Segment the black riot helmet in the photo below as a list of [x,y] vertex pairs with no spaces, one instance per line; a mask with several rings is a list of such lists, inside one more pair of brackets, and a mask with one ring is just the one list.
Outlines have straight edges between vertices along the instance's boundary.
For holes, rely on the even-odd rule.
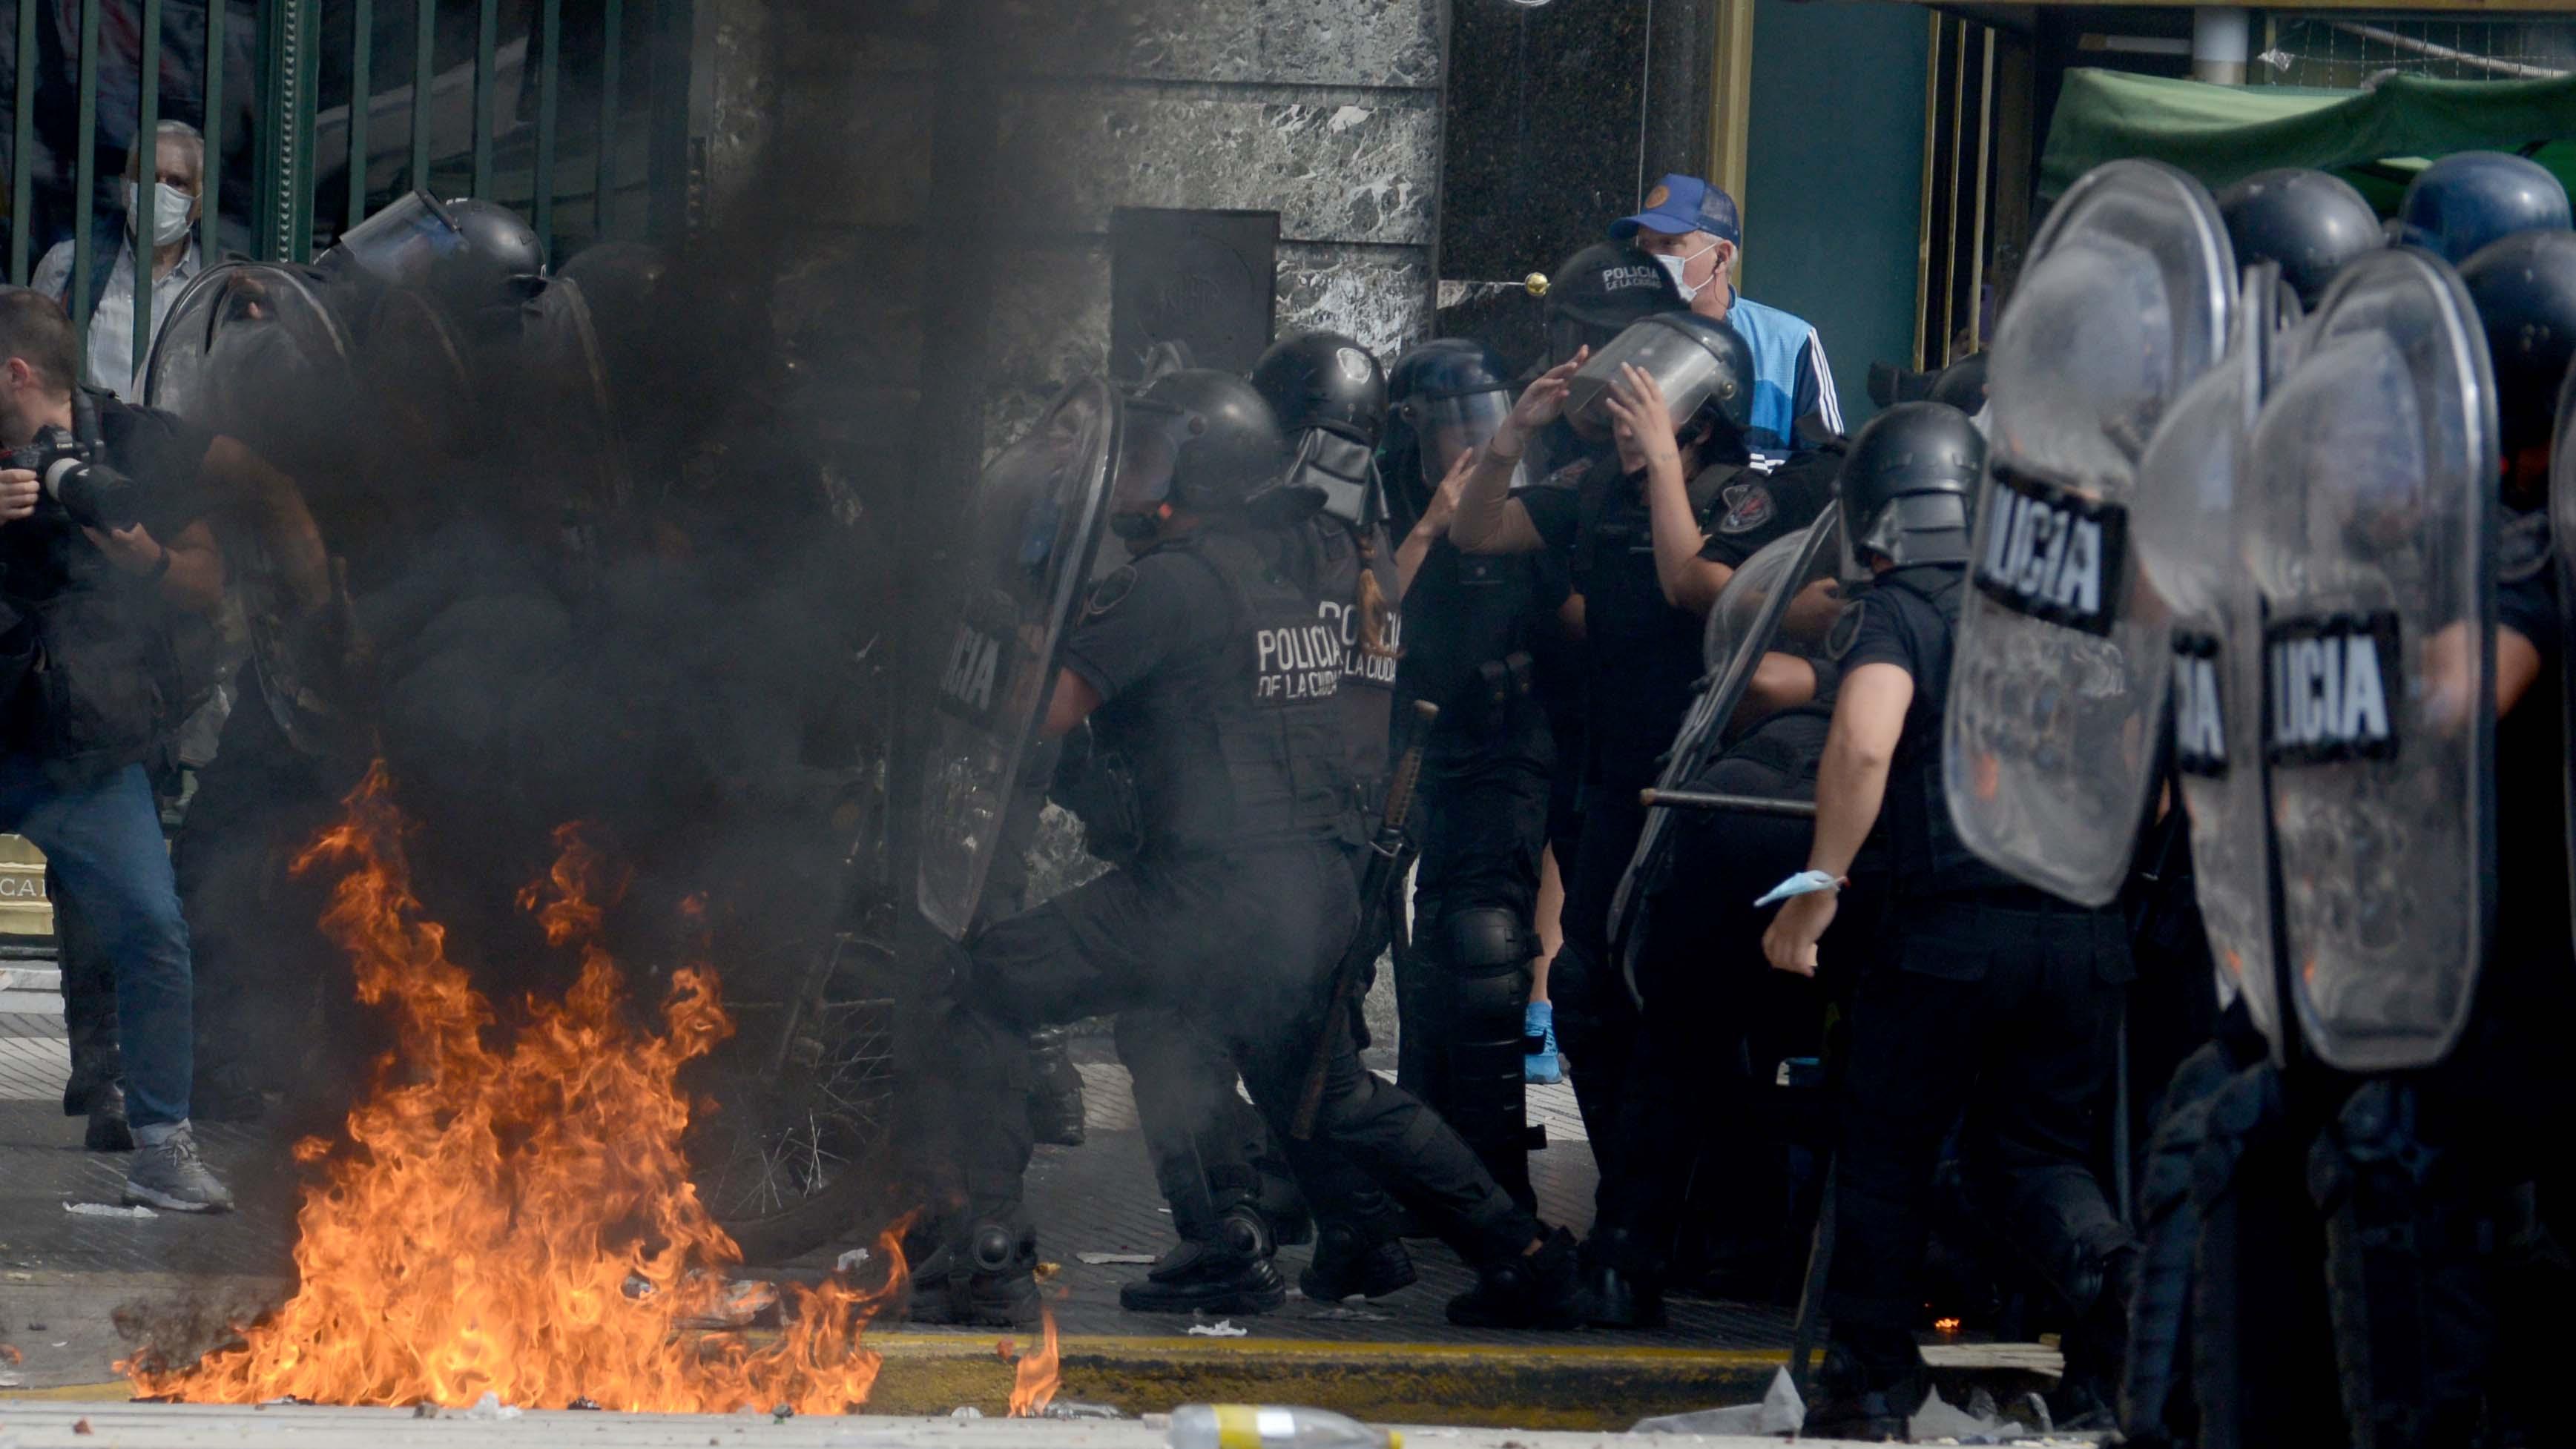
[[1315,494],[1324,510],[1353,525],[1372,522],[1381,510],[1373,457],[1386,419],[1386,381],[1377,360],[1364,346],[1344,334],[1318,330],[1280,340],[1265,352],[1250,373],[1250,383],[1269,405],[1294,457],[1286,487]]
[[1381,454],[1389,500],[1403,533],[1427,510],[1431,496],[1460,454],[1487,442],[1510,412],[1514,396],[1509,365],[1494,349],[1467,338],[1440,338],[1419,345],[1400,356],[1389,376],[1390,420]]
[[2399,241],[2434,252],[2456,266],[2495,240],[2522,230],[2565,230],[2571,225],[2570,201],[2565,187],[2550,170],[2527,158],[2499,152],[2473,151],[2446,156],[2432,163],[2409,184],[2398,209]]
[[1853,437],[1842,465],[1838,487],[1845,541],[1856,556],[1882,556],[1897,566],[1964,563],[1969,557],[1969,508],[1982,472],[1986,443],[1967,414],[1945,404],[1925,401],[1898,404],[1878,414]]
[[1111,524],[1126,538],[1149,537],[1174,507],[1204,513],[1238,513],[1281,486],[1289,457],[1271,408],[1247,381],[1219,369],[1191,368],[1167,373],[1127,402]]
[[1607,431],[1610,421],[1604,403],[1621,379],[1623,366],[1633,365],[1654,377],[1668,404],[1677,436],[1687,440],[1702,424],[1724,424],[1723,433],[1740,444],[1750,423],[1755,385],[1755,363],[1749,344],[1731,325],[1684,311],[1654,314],[1634,324],[1597,349],[1572,379],[1564,410],[1566,417],[1579,425],[1588,421]]
[[2559,389],[2576,355],[2576,231],[2522,231],[2487,245],[2461,265],[2459,273],[2485,329],[2497,392],[2502,455],[2509,479],[2524,469],[2537,470],[2524,481],[2535,488],[2545,478]]
[[384,287],[427,293],[459,319],[476,322],[511,313],[544,286],[544,249],[533,229],[506,206],[473,198],[444,202],[417,190],[346,231],[318,263],[328,273],[352,272]]
[[1369,448],[1376,447],[1387,407],[1387,382],[1377,359],[1355,339],[1341,333],[1318,330],[1296,334],[1271,345],[1250,372],[1250,382],[1270,406],[1283,433],[1292,436],[1310,429],[1327,429]]
[[2384,246],[2383,223],[2354,187],[2329,173],[2305,168],[2281,168],[2259,172],[2224,189],[2216,198],[2239,267],[2265,260],[2275,262],[2305,307],[2313,307],[2333,274],[2353,258]]
[[1545,303],[1548,365],[1570,361],[1579,349],[1589,346],[1597,351],[1642,318],[1660,313],[1689,311],[1670,273],[1650,254],[1625,243],[1605,242],[1587,246],[1563,262],[1547,285]]

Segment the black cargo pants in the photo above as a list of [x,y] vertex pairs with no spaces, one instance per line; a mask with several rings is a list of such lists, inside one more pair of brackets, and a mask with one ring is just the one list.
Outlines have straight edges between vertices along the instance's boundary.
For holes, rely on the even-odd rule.
[[[925,1082],[970,1221],[1023,1226],[1022,1177],[1032,1148],[1026,1112],[1026,1033],[1035,1026],[1157,1007],[1175,1012],[1227,1046],[1274,1137],[1307,1178],[1309,1149],[1288,1135],[1312,1052],[1332,969],[1358,919],[1350,856],[1336,843],[1294,843],[1249,850],[1233,858],[1152,859],[1121,869],[976,933],[941,1019],[949,1059]],[[1346,1035],[1333,1051],[1315,1136],[1431,1218],[1444,1237],[1479,1259],[1521,1252],[1539,1231],[1454,1134],[1417,1100],[1366,1072]],[[1334,1165],[1318,1160],[1313,1174],[1329,1177]]]

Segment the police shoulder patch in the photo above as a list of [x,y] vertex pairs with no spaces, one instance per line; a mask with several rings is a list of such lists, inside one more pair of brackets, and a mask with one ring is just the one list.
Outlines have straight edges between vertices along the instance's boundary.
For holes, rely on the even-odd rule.
[[1718,532],[1731,535],[1750,532],[1771,522],[1777,514],[1776,504],[1767,485],[1761,482],[1744,482],[1728,486],[1720,496],[1727,509],[1718,524]]
[[1098,580],[1092,588],[1086,609],[1087,617],[1099,617],[1108,613],[1127,597],[1137,582],[1137,570],[1133,564],[1126,564]]
[[1863,615],[1863,605],[1858,599],[1844,605],[1828,630],[1825,642],[1828,658],[1840,662],[1856,644]]

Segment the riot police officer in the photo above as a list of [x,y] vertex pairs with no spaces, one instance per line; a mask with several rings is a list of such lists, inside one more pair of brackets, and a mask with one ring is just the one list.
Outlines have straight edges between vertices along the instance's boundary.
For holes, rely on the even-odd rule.
[[[1357,1291],[1380,1297],[1416,1280],[1397,1235],[1393,1201],[1331,1148],[1311,1149],[1307,1165],[1331,1164],[1320,1181],[1297,1184],[1235,1091],[1236,1065],[1221,1046],[1177,1012],[1123,1012],[1114,1031],[1119,1054],[1136,1083],[1140,1125],[1181,1241],[1140,1280],[1121,1287],[1121,1306],[1139,1312],[1258,1313],[1280,1305],[1286,1292],[1269,1260],[1274,1249],[1320,1227],[1322,1242],[1300,1285],[1311,1299],[1329,1302]],[[1285,478],[1260,500],[1264,517],[1297,530],[1289,570],[1315,597],[1317,618],[1337,633],[1344,677],[1333,695],[1357,811],[1373,817],[1379,807],[1371,793],[1386,779],[1398,633],[1394,560],[1385,540],[1374,453],[1386,411],[1386,378],[1372,353],[1346,334],[1314,330],[1282,339],[1265,352],[1248,377],[1282,428],[1292,458]],[[1382,903],[1365,921],[1382,942],[1393,914]]]
[[[1821,499],[1783,499],[1752,471],[1742,428],[1752,402],[1752,357],[1732,328],[1688,314],[1667,314],[1634,324],[1596,359],[1585,353],[1548,371],[1524,392],[1465,482],[1449,537],[1470,554],[1569,550],[1574,583],[1584,598],[1586,714],[1581,836],[1567,880],[1563,946],[1549,969],[1556,1023],[1574,1069],[1577,1099],[1605,1179],[1619,1170],[1612,1119],[1636,1028],[1635,1012],[1609,956],[1607,913],[1645,815],[1637,793],[1655,781],[1656,762],[1674,737],[1700,673],[1700,614],[1751,548],[1810,520]],[[1526,438],[1567,419],[1579,426],[1612,426],[1614,451],[1562,482],[1506,493]]]
[[[2014,880],[1967,850],[1944,803],[1941,727],[1968,553],[1968,501],[1982,469],[1984,441],[1963,413],[1920,402],[1885,411],[1855,436],[1841,476],[1844,536],[1874,577],[1853,624],[1836,628],[1842,680],[1816,788],[1818,814],[1807,869],[1838,882],[1873,835],[1884,838],[1891,892],[1882,956],[1866,965],[1854,993],[1837,1185],[1837,1236],[1827,1303],[1833,1335],[1821,1396],[1806,1419],[1809,1434],[1901,1439],[1927,1388],[1912,1334],[1936,1152],[1961,1109],[1995,1179],[2006,1223],[2032,1216],[2067,1221],[2071,1203],[2090,1205],[2081,1261],[2056,1266],[2070,1298],[2089,1303],[2105,1296],[2070,1280],[2117,1281],[2133,1247],[2087,1168],[2091,1108],[2108,1078],[2129,956],[2117,911],[2079,908]],[[1764,937],[1765,954],[1776,969],[1813,974],[1817,942],[1837,912],[1832,887],[1791,897]]]
[[[1165,375],[1130,403],[1110,506],[1134,559],[1101,580],[1066,643],[1043,730],[1054,736],[1091,722],[1102,805],[1085,821],[1095,843],[1126,837],[1111,872],[1037,908],[975,931],[942,1010],[947,1068],[931,1083],[956,1176],[941,1193],[942,1247],[920,1271],[915,1311],[970,1322],[1025,1322],[1036,1314],[1036,1238],[1020,1203],[1029,1143],[1016,1075],[1024,1032],[1046,1022],[1151,1005],[1184,1009],[1231,1047],[1257,1102],[1279,1136],[1298,1103],[1331,971],[1355,926],[1350,781],[1331,702],[1343,675],[1337,637],[1283,565],[1295,533],[1260,523],[1253,505],[1281,480],[1286,453],[1269,409],[1241,379],[1203,369]],[[1318,1136],[1400,1192],[1481,1266],[1480,1285],[1449,1305],[1454,1320],[1483,1325],[1566,1323],[1573,1285],[1571,1239],[1544,1233],[1418,1101],[1369,1075],[1337,1032],[1322,1095]]]
[[1400,694],[1439,705],[1415,801],[1415,837],[1420,841],[1411,942],[1396,962],[1401,1020],[1399,1080],[1435,1107],[1524,1206],[1532,1205],[1524,1092],[1530,967],[1538,950],[1534,921],[1554,746],[1535,682],[1534,653],[1554,630],[1567,591],[1563,576],[1536,555],[1465,554],[1446,537],[1463,468],[1507,416],[1512,396],[1503,361],[1489,349],[1466,339],[1441,339],[1418,346],[1398,361],[1390,388],[1396,421],[1383,456],[1391,516],[1406,540],[1397,551],[1413,623],[1396,675]]

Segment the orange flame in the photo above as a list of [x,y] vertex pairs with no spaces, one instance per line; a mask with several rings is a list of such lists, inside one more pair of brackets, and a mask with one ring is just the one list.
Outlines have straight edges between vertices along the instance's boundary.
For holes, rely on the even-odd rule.
[[1057,1325],[1050,1309],[1042,1307],[1043,1342],[1035,1353],[1022,1353],[1015,1366],[1015,1380],[1009,1403],[1009,1417],[1040,1417],[1057,1393],[1060,1383]]
[[[675,971],[658,1036],[630,1021],[620,970],[597,939],[603,908],[625,882],[568,827],[548,882],[522,896],[555,944],[579,951],[581,972],[561,1003],[530,1002],[531,1020],[504,1049],[486,1042],[495,1018],[411,890],[398,813],[380,763],[348,801],[349,815],[296,863],[346,866],[322,926],[351,955],[362,1001],[393,1003],[404,1038],[368,1099],[347,1117],[347,1139],[298,1210],[297,1291],[274,1315],[244,1330],[245,1342],[182,1369],[166,1369],[147,1351],[123,1366],[139,1394],[241,1404],[285,1396],[341,1404],[469,1406],[488,1391],[507,1404],[554,1407],[580,1400],[627,1411],[728,1412],[744,1407],[838,1414],[867,1400],[881,1360],[861,1342],[867,1321],[904,1286],[899,1244],[891,1233],[877,1249],[895,1269],[885,1287],[792,1287],[795,1311],[779,1340],[756,1350],[736,1335],[692,1335],[683,1321],[716,1311],[740,1251],[698,1199],[680,1146],[690,1111],[677,1074],[732,1031],[706,968]],[[313,1161],[331,1149],[310,1138],[296,1156]]]

